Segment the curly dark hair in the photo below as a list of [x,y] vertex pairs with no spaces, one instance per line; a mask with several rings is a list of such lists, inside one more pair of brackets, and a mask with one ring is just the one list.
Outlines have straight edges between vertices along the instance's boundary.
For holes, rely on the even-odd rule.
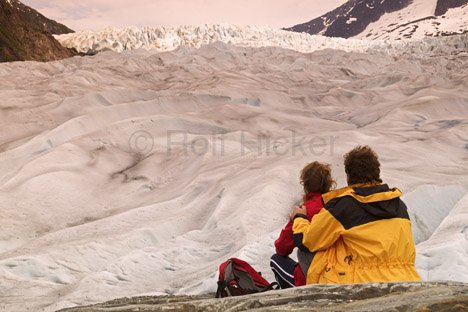
[[348,185],[363,183],[382,183],[382,180],[380,178],[380,163],[377,155],[370,147],[366,145],[367,146],[359,146],[355,148],[349,152],[344,156],[344,161],[345,171],[347,175]]
[[302,169],[300,177],[302,186],[303,184],[305,195],[313,192],[317,192],[322,194],[328,192],[336,186],[336,182],[332,179],[331,172],[331,167],[329,164],[321,163],[316,161],[307,165]]

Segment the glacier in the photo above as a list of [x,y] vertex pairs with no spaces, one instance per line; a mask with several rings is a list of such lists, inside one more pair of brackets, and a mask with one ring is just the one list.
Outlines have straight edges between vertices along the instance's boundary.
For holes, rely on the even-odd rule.
[[[123,42],[129,31],[97,47],[102,35],[78,33],[71,42],[83,51],[100,50],[100,54],[47,63],[21,62],[0,64],[0,121],[0,290],[0,311],[53,311],[65,307],[94,303],[120,297],[147,294],[199,294],[215,291],[218,265],[233,255],[248,261],[272,281],[268,260],[274,249],[273,242],[288,218],[289,211],[302,198],[298,172],[306,163],[316,160],[331,163],[339,185],[346,184],[342,155],[359,144],[370,144],[381,156],[383,181],[401,189],[410,211],[417,248],[417,268],[424,280],[450,280],[468,282],[468,84],[466,35],[397,42],[345,41],[294,34],[250,36],[253,26],[238,30],[240,35],[225,33],[225,38],[232,37],[231,42],[220,42],[209,33],[188,32],[157,48],[142,42],[138,30],[124,49],[100,49]],[[179,45],[179,38],[195,37]]]
[[180,47],[192,47],[199,48],[204,45],[221,42],[236,46],[247,47],[279,47],[305,53],[310,53],[318,50],[335,49],[351,52],[368,52],[379,51],[394,55],[407,54],[420,54],[452,51],[452,53],[466,51],[468,44],[466,35],[446,37],[427,37],[415,39],[399,40],[375,40],[332,38],[321,36],[313,36],[306,33],[299,33],[276,29],[266,26],[241,26],[225,24],[193,26],[188,25],[176,26],[137,27],[133,26],[121,29],[110,27],[98,32],[92,31],[81,31],[74,33],[53,36],[65,47],[76,49],[79,53],[94,54],[104,51],[111,51],[120,52],[134,50],[172,51]]

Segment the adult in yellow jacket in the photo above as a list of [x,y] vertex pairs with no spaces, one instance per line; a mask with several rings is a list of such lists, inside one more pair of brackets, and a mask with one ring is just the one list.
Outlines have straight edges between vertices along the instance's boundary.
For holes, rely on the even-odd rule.
[[324,208],[309,223],[302,208],[297,208],[290,214],[293,219],[293,237],[299,248],[316,253],[307,272],[307,284],[321,283],[326,284],[341,284],[396,281],[419,281],[420,278],[414,267],[416,253],[411,229],[411,225],[406,206],[400,198],[401,192],[382,183],[380,176],[380,164],[374,151],[369,146],[359,146],[345,155],[345,168],[349,186],[323,195]]

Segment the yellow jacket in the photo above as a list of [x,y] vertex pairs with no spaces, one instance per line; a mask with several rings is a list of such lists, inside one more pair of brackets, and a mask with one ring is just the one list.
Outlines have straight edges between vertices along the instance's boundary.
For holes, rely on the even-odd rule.
[[324,194],[322,198],[325,206],[310,222],[303,215],[296,215],[293,226],[293,235],[296,243],[299,247],[316,253],[307,272],[307,284],[341,284],[396,281],[419,281],[420,278],[414,267],[415,255],[415,247],[409,218],[405,204],[400,199],[401,193],[397,188],[391,189],[385,184],[378,185],[355,185]]

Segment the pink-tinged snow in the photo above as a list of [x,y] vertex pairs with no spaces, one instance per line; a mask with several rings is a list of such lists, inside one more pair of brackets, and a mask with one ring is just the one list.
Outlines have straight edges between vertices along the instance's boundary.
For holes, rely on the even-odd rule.
[[369,143],[380,155],[384,182],[402,189],[413,221],[413,231],[418,244],[417,267],[424,280],[447,279],[468,282],[467,196],[468,184],[468,82],[466,50],[456,42],[466,42],[466,36],[425,41],[421,46],[431,52],[415,54],[401,53],[398,58],[376,50],[371,53],[344,52],[330,49],[306,54],[275,47],[249,48],[217,43],[196,49],[184,47],[171,52],[144,51],[104,52],[93,57],[75,58],[50,63],[20,62],[0,65],[0,173],[0,311],[53,311],[59,308],[142,294],[194,294],[215,291],[218,265],[227,258],[236,256],[247,260],[270,280],[269,257],[274,251],[273,242],[286,222],[290,209],[302,199],[298,173],[306,163],[317,160],[331,163],[339,186],[346,184],[341,156],[356,145]]
[[[466,51],[468,44],[464,36],[457,36],[453,38],[435,37],[437,38],[427,37],[421,39],[389,40],[373,40],[330,38],[322,36],[314,36],[304,33],[299,33],[273,29],[269,27],[255,26],[226,25],[184,26],[130,27],[122,29],[108,28],[100,32],[84,31],[63,35],[55,36],[58,41],[66,47],[75,49],[80,52],[91,54],[103,51],[111,51],[120,52],[133,50],[172,51],[180,47],[194,47],[198,48],[212,43],[221,42],[236,46],[246,47],[280,47],[306,53],[327,49],[336,49],[351,52],[371,52],[380,51],[397,56],[403,54],[422,54],[433,53],[434,49],[444,54],[456,48],[457,52]],[[454,24],[459,19],[453,19]],[[468,20],[464,17],[464,22]],[[396,37],[401,39],[401,35]]]
[[406,38],[410,38],[421,39],[427,36],[439,36],[444,33],[455,34],[464,33],[468,28],[468,5],[450,9],[442,16],[435,16],[435,11],[437,4],[437,0],[414,0],[412,4],[401,10],[385,14],[377,21],[368,25],[366,29],[354,38],[359,39],[399,40]]
[[137,27],[133,26],[121,29],[110,27],[98,32],[86,31],[54,36],[58,41],[66,47],[75,49],[80,52],[87,53],[94,53],[109,50],[119,52],[138,49],[162,51],[170,51],[182,46],[191,47],[197,47],[217,42],[222,42],[238,46],[263,47],[276,46],[303,52],[309,52],[327,48],[351,51],[363,51],[370,47],[371,42],[359,40],[347,40],[339,38],[332,39],[321,36],[312,36],[308,34],[280,30],[264,26],[243,26],[224,24],[213,24],[215,25],[193,26],[187,25],[175,26]]

